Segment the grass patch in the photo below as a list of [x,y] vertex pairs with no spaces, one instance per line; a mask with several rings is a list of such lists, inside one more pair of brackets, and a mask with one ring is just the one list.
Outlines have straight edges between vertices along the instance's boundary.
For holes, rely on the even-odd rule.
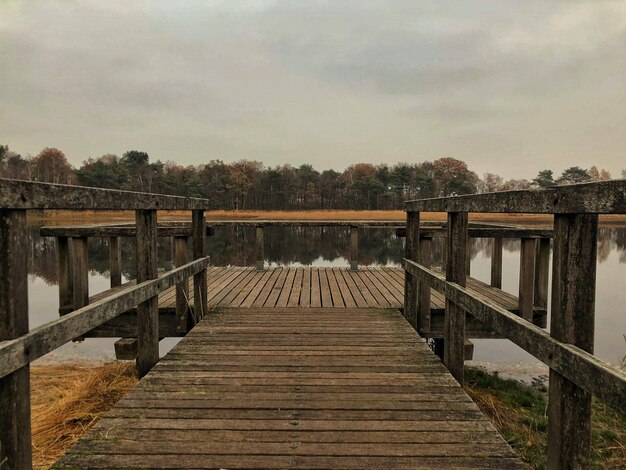
[[31,395],[33,446],[33,466],[37,469],[47,469],[55,462],[107,411],[136,383],[134,363],[120,362],[111,362],[97,365],[87,364],[68,364],[37,366],[31,367]]
[[[520,456],[533,469],[544,469],[546,465],[547,435],[547,391],[535,389],[510,379],[504,379],[495,374],[491,374],[478,369],[467,368],[465,373],[466,391],[482,411],[486,413],[499,431]],[[592,444],[592,468],[598,469],[615,468],[626,468],[626,417],[594,399],[593,403]]]

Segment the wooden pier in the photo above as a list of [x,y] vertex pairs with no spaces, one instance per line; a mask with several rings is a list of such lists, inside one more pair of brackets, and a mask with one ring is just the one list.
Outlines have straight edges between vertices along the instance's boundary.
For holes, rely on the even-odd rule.
[[[119,335],[134,342],[139,383],[59,461],[60,468],[526,468],[462,389],[466,340],[471,337],[502,337],[510,340],[550,366],[548,468],[588,468],[590,460],[591,395],[626,413],[626,373],[593,356],[593,335],[598,214],[626,214],[626,181],[612,181],[533,191],[517,191],[406,202],[404,269],[358,268],[357,235],[351,235],[350,268],[266,268],[260,256],[255,267],[210,267],[206,251],[207,225],[203,213],[210,206],[207,200],[0,179],[0,464],[3,469],[31,469],[30,392],[29,363],[78,337]],[[31,330],[28,325],[26,210],[135,210],[137,222],[123,233],[110,233],[111,290],[89,296],[87,238],[91,232],[57,233],[59,248],[59,318]],[[468,212],[555,214],[553,234],[520,227],[469,226]],[[522,238],[519,297],[501,292],[502,237]],[[467,239],[471,236],[494,238],[490,284],[471,278]],[[138,280],[121,285],[118,236],[135,237]],[[159,274],[156,261],[157,236],[175,237],[174,269]],[[157,210],[190,210],[191,223],[184,227],[162,227],[157,224]],[[445,270],[431,266],[432,237],[446,236]],[[438,227],[420,224],[420,211],[448,211],[448,224]],[[550,246],[553,245],[551,331],[545,331]],[[166,336],[185,336],[169,354],[159,359],[158,340]],[[257,253],[262,255],[263,231],[256,230]],[[424,340],[434,338],[436,356]]]
[[354,469],[381,468],[524,468],[517,456],[396,309],[364,308],[256,308],[219,309],[206,317],[121,401],[67,453],[55,468],[337,468]]

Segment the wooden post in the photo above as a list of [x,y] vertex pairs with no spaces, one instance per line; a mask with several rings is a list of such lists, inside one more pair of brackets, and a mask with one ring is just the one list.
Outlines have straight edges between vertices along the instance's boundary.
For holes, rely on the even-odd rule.
[[[192,210],[193,259],[202,258],[206,256],[206,230],[203,210]],[[194,275],[194,314],[196,322],[203,318],[208,307],[207,290],[207,270],[205,269]]]
[[121,254],[119,237],[109,237],[109,244],[110,266],[110,286],[113,288],[121,285]]
[[535,281],[534,279],[535,275],[536,239],[532,238],[521,238],[520,259],[519,288],[519,315],[526,320],[532,322],[533,318]]
[[256,253],[256,270],[260,271],[264,270],[264,229],[263,225],[257,225],[255,233]]
[[[28,291],[26,210],[0,210],[0,341],[9,340],[28,333]],[[32,465],[29,378],[29,366],[25,366],[0,379],[0,468],[13,470],[30,469]]]
[[[572,344],[588,352],[593,354],[598,218],[597,214],[555,214],[554,231],[553,265],[550,334],[557,340]],[[590,468],[591,416],[591,394],[587,392],[552,369],[549,374],[548,435],[547,469],[578,468]]]
[[540,238],[537,243],[537,250],[535,268],[534,304],[542,308],[547,308],[549,283],[549,269],[550,247],[550,238]]
[[[176,285],[176,307],[177,331],[187,331],[188,327],[187,321],[189,306],[189,283],[187,279]],[[174,238],[174,261],[176,267],[180,267],[188,262],[188,237],[183,236]]]
[[471,240],[468,235],[466,245],[466,276],[470,276],[471,268]]
[[[465,329],[465,311],[446,298],[444,329],[444,364],[462,386],[464,382],[464,351]],[[446,280],[457,283],[462,286],[466,286],[466,262],[468,230],[468,214],[464,212],[449,212],[448,217],[448,235]]]
[[353,272],[358,270],[358,240],[359,230],[358,226],[350,226],[350,268]]
[[89,304],[89,291],[88,254],[88,237],[72,238],[72,252],[73,295],[73,309],[76,310]]
[[[138,305],[137,310],[137,338],[138,342],[137,361],[137,371],[139,378],[145,376],[158,361],[159,357],[158,312],[158,295]],[[137,283],[158,277],[157,252],[157,210],[136,210],[136,245]]]
[[503,242],[502,238],[493,238],[492,241],[491,271],[491,286],[501,289],[502,287],[502,264],[503,246]]
[[[425,333],[430,332],[431,308],[431,290],[430,285],[423,281],[420,281],[418,287],[418,322],[417,329],[418,333]],[[419,263],[425,267],[430,268],[432,264],[432,238],[421,238],[419,245]]]
[[70,252],[70,239],[67,237],[57,237],[58,270],[59,298],[59,309],[72,305],[73,301],[73,289],[72,268]]
[[[419,230],[420,212],[407,212],[406,225],[405,250],[405,258],[417,262],[419,257]],[[404,316],[415,329],[417,326],[417,279],[405,270],[404,307]]]

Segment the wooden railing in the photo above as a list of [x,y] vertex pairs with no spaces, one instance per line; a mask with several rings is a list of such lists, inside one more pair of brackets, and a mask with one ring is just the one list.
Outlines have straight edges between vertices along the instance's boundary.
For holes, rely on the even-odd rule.
[[[136,306],[137,310],[137,370],[140,377],[146,374],[159,359],[159,342],[157,301],[159,293],[175,285],[185,289],[189,276],[194,278],[195,303],[194,308],[196,320],[203,316],[207,307],[207,266],[204,212],[208,207],[208,200],[121,191],[0,179],[0,467],[4,469],[29,469],[32,465],[30,414],[29,363]],[[84,237],[73,237],[71,245],[60,242],[59,249],[61,259],[66,259],[67,251],[72,249],[75,261],[73,266],[72,313],[29,331],[28,322],[28,264],[26,211],[47,209],[60,210],[134,210],[136,214],[136,248],[137,282],[89,305],[87,282],[87,243]],[[156,243],[157,239],[157,210],[191,210],[192,216],[193,261],[181,260],[180,266],[159,276],[157,269]],[[61,284],[69,282],[70,267],[62,262],[59,266]],[[111,262],[119,264],[119,255]]]
[[[406,273],[405,316],[419,328],[424,319],[420,313],[425,300],[423,293],[432,288],[444,294],[446,303],[443,349],[443,362],[457,380],[463,385],[465,324],[466,311],[549,366],[548,447],[548,469],[589,468],[591,432],[591,401],[593,395],[622,412],[626,412],[626,374],[621,370],[593,356],[598,214],[626,214],[626,181],[618,180],[558,187],[545,190],[515,191],[412,201],[406,202],[407,222],[406,256],[404,263]],[[551,318],[550,333],[531,323],[525,306],[520,306],[521,316],[514,315],[493,302],[466,288],[466,249],[468,233],[468,216],[469,212],[490,213],[521,213],[554,214]],[[431,269],[422,259],[426,250],[421,245],[419,221],[421,212],[448,212],[447,257],[445,273]],[[536,272],[540,283],[548,276],[548,269],[545,257],[540,265],[521,274],[520,289],[530,294],[535,281],[530,276]],[[522,263],[531,264],[536,252],[542,253],[549,249],[549,245],[528,238],[522,240]],[[519,301],[533,303],[529,297]],[[547,291],[539,294],[547,298]]]

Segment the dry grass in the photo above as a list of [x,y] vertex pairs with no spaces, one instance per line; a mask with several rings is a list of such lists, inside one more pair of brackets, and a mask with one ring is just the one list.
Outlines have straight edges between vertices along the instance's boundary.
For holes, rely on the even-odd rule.
[[[205,212],[206,220],[338,220],[361,221],[365,220],[378,221],[404,221],[406,217],[405,211],[395,210],[386,211],[380,210],[315,210],[293,211],[235,211],[217,210]],[[134,211],[47,211],[29,214],[29,219],[44,221],[48,225],[62,225],[76,222],[83,223],[116,222],[133,221],[135,216]],[[541,214],[496,214],[474,213],[469,215],[471,221],[492,222],[548,226],[552,224],[552,216]],[[187,211],[159,211],[158,216],[160,220],[190,220],[191,214]],[[603,226],[626,226],[626,215],[607,215],[599,218]],[[431,221],[446,221],[446,213],[434,212],[432,213],[422,213],[422,220]]]
[[[470,397],[489,418],[498,430],[526,463],[534,470],[544,469],[546,465],[547,437],[548,422],[547,417],[547,395],[545,391],[536,390],[512,380],[502,379],[496,374],[489,374],[480,370],[466,368],[466,390]],[[626,417],[594,399],[593,404],[591,463],[591,469],[626,469]]]
[[136,383],[134,363],[111,362],[103,364],[68,364],[37,366],[31,368],[31,395],[33,446],[33,464],[35,469],[47,469],[75,442]]

